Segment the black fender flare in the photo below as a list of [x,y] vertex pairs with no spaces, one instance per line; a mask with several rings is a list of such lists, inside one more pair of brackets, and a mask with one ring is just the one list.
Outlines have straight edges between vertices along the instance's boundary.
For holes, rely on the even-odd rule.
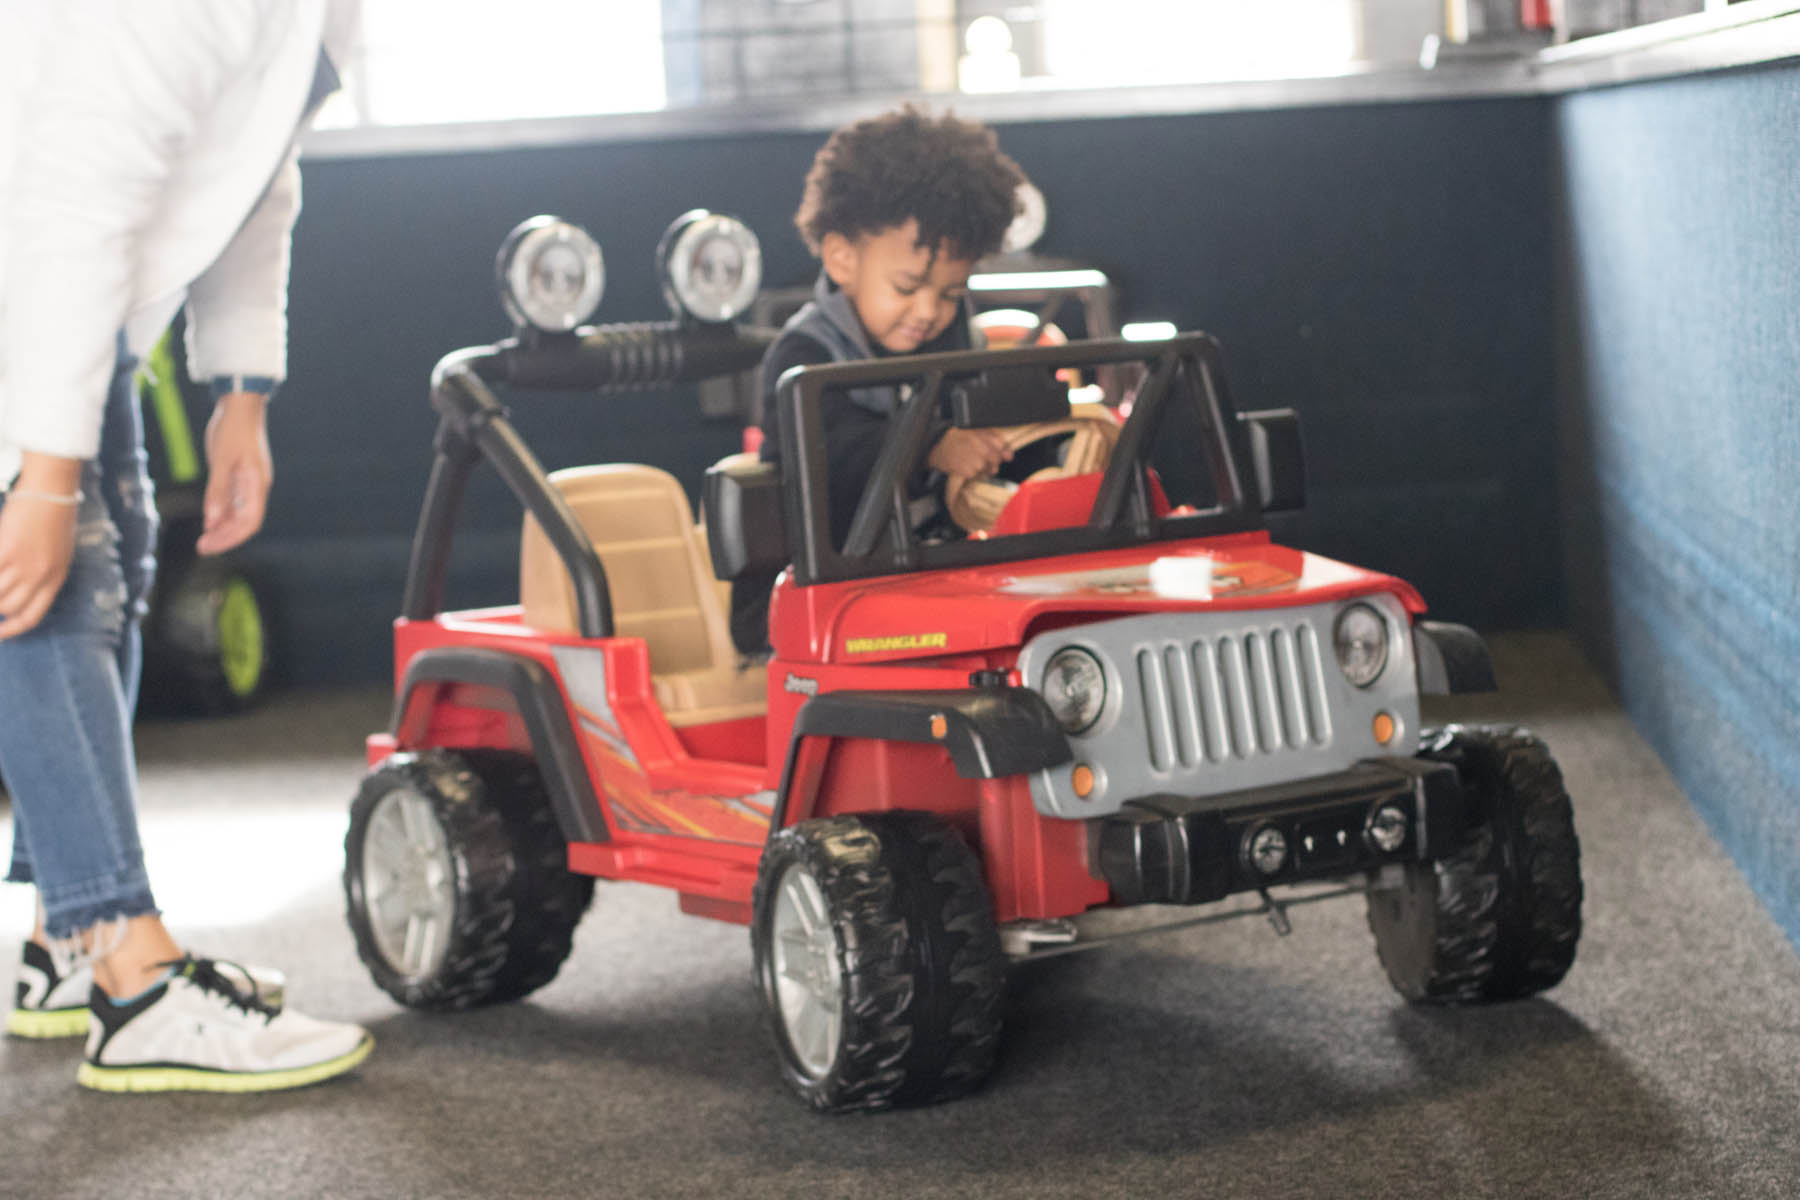
[[459,682],[497,688],[510,694],[525,726],[559,827],[568,842],[604,842],[611,839],[559,682],[551,670],[532,658],[497,650],[473,647],[440,647],[422,651],[409,661],[398,691],[389,730],[398,741],[414,694],[419,688]]
[[770,828],[772,834],[783,827],[799,748],[808,737],[850,738],[943,745],[960,777],[970,779],[998,778],[1060,765],[1074,758],[1067,736],[1041,695],[1027,688],[1001,687],[939,690],[887,691],[835,691],[814,696],[803,704],[795,718]]
[[1496,691],[1497,684],[1488,651],[1480,635],[1465,625],[1419,619],[1413,624],[1412,633],[1418,688],[1423,695],[1445,695]]

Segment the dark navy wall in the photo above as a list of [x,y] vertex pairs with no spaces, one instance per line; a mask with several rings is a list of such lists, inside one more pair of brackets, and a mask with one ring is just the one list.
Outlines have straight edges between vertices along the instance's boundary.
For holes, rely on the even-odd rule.
[[1488,628],[1557,623],[1561,617],[1554,531],[1549,230],[1540,215],[1548,165],[1548,106],[1543,101],[1517,100],[1373,106],[1022,126],[1002,130],[1003,142],[1045,186],[1056,250],[1092,256],[1121,279],[1131,314],[1209,330],[1221,338],[1238,401],[1244,407],[1294,406],[1302,415],[1309,459],[1309,508],[1276,533],[1312,550],[1401,574],[1419,586],[1438,615]]
[[[1223,339],[1240,402],[1249,407],[1292,405],[1303,413],[1311,465],[1312,508],[1277,531],[1298,544],[1409,577],[1442,616],[1487,627],[1552,624],[1560,619],[1551,438],[1551,245],[1541,203],[1547,189],[1549,104],[1538,100],[1485,100],[1003,125],[1001,142],[1042,186],[1053,208],[1044,250],[1094,260],[1124,288],[1126,316],[1210,329]],[[272,419],[278,478],[268,530],[254,547],[278,607],[274,649],[289,679],[325,681],[380,679],[429,452],[428,370],[443,352],[504,333],[491,282],[493,248],[516,220],[550,210],[587,224],[605,246],[610,281],[600,320],[636,320],[662,315],[650,259],[663,226],[696,204],[738,213],[761,234],[771,283],[805,281],[813,269],[789,222],[818,133],[757,135],[377,159],[310,161],[295,250],[291,381]],[[523,424],[549,465],[629,459],[663,465],[694,489],[706,464],[735,447],[736,429],[702,419],[690,394],[594,402],[570,397],[521,406]],[[492,487],[475,494],[454,586],[458,604],[511,600],[518,511]]]
[[1595,655],[1608,665],[1627,709],[1793,940],[1800,941],[1800,509],[1800,65],[1790,65],[1577,94],[1562,100],[1556,118],[1561,155],[1560,254],[1565,505],[1572,619]]

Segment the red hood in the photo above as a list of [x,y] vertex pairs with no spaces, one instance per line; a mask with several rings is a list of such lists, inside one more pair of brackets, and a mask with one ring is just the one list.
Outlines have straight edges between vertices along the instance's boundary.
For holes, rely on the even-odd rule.
[[1147,545],[1121,550],[795,588],[778,587],[770,615],[776,655],[785,660],[857,664],[973,653],[1021,645],[1034,624],[1059,614],[1078,613],[1100,618],[1155,611],[1227,611],[1317,604],[1385,590],[1394,594],[1413,614],[1426,610],[1421,596],[1403,580],[1270,543],[1266,532]]

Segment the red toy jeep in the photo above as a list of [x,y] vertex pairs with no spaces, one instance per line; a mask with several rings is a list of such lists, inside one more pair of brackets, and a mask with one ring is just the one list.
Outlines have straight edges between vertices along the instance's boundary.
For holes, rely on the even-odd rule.
[[[1419,695],[1492,687],[1486,648],[1467,628],[1424,620],[1421,597],[1404,581],[1273,544],[1263,514],[1301,504],[1301,449],[1292,412],[1238,412],[1227,389],[1218,344],[1203,334],[835,364],[792,372],[779,389],[785,470],[729,459],[707,475],[701,531],[677,482],[655,468],[612,464],[545,476],[489,388],[606,388],[725,374],[755,362],[766,334],[686,320],[535,334],[444,358],[431,392],[443,423],[396,637],[397,697],[391,729],[368,739],[370,771],[352,810],[345,877],[350,922],[373,978],[402,1004],[439,1010],[517,999],[555,976],[598,877],[667,886],[687,912],[750,926],[755,975],[785,1080],[814,1108],[837,1111],[945,1100],[980,1084],[997,1051],[1007,961],[1086,945],[1096,909],[1259,898],[1226,911],[1165,910],[1171,924],[1264,912],[1282,930],[1288,905],[1361,891],[1382,966],[1411,1002],[1464,1003],[1528,995],[1558,983],[1572,962],[1580,928],[1581,880],[1569,799],[1543,744],[1519,729],[1420,729]],[[1068,432],[1068,369],[1142,363],[1143,380],[1099,470],[1060,470],[1055,435],[1036,442],[992,529],[968,536],[916,527],[910,482],[936,428],[1035,426]],[[464,479],[485,458],[527,509],[518,606],[440,613],[449,538]],[[821,411],[838,390],[886,383],[906,389],[875,470],[860,497],[828,497]],[[768,662],[743,661],[728,639],[722,580],[778,565]],[[855,505],[848,538],[831,543],[831,504]]]

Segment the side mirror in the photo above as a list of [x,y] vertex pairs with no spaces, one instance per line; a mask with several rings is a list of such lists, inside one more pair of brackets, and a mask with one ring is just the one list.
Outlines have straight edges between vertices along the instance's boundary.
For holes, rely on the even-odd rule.
[[950,418],[958,428],[983,428],[1032,424],[1063,419],[1069,415],[1070,408],[1068,384],[1058,379],[1050,368],[1031,366],[995,366],[952,382],[949,388]]
[[756,461],[735,461],[728,459],[707,470],[701,496],[714,575],[721,580],[733,580],[753,571],[776,571],[790,562],[783,518],[779,471],[775,465]]
[[1240,413],[1247,433],[1253,471],[1261,508],[1266,513],[1299,511],[1305,507],[1305,477],[1304,454],[1298,415],[1291,408]]

